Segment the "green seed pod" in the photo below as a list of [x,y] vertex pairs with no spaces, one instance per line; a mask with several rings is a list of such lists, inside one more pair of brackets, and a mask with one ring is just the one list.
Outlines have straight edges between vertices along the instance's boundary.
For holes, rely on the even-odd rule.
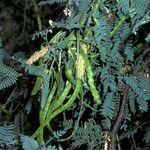
[[75,85],[76,85],[76,82],[73,76],[72,70],[68,68],[67,64],[65,67],[65,73],[68,80]]
[[44,116],[44,120],[46,118],[46,114],[47,115],[50,108],[50,105],[53,97],[57,88],[57,83],[55,82],[49,95],[45,106],[43,112],[44,110],[44,115],[43,113]]
[[[57,83],[55,82],[52,88],[47,100],[46,103],[45,107],[42,109],[41,107],[40,112],[40,117],[39,115],[40,119],[39,117],[40,121],[40,123],[41,125],[46,118],[46,114],[47,115],[50,108],[49,109],[51,101],[54,95],[57,88]],[[43,141],[43,130],[39,133],[38,137],[38,141],[41,142]]]
[[90,87],[90,90],[94,99],[97,104],[101,104],[101,98],[95,86],[93,76],[92,68],[89,60],[88,57],[87,53],[84,52],[87,51],[88,47],[84,44],[83,45],[82,43],[81,48],[80,50],[85,62],[86,62],[85,65],[88,79],[88,83]]
[[59,108],[66,98],[71,88],[71,83],[69,82],[66,86],[63,92],[58,99],[51,104],[50,108],[51,112],[52,112],[58,108]]
[[71,106],[78,95],[81,89],[81,80],[77,80],[76,85],[74,92],[71,97],[66,104],[56,110],[49,116],[47,118],[40,126],[36,131],[31,137],[32,138],[34,138],[38,136],[41,131],[43,131],[44,127],[55,117],[70,107],[71,107]]

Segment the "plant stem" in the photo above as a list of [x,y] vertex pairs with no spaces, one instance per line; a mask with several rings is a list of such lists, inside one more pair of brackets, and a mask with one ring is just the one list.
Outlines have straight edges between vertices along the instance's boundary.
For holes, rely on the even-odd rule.
[[40,14],[40,10],[36,1],[37,0],[33,0],[34,11],[36,15],[38,26],[39,31],[42,31],[42,23]]
[[114,26],[116,27],[110,32],[110,37],[112,37],[119,29],[123,24],[125,21],[127,17],[125,16],[122,17],[122,18],[117,25],[118,26]]
[[123,118],[124,112],[127,102],[128,97],[127,99],[129,87],[127,86],[125,86],[124,91],[124,93],[121,107],[116,121],[113,127],[111,135],[111,146],[110,150],[116,150],[116,135],[118,131],[120,125]]

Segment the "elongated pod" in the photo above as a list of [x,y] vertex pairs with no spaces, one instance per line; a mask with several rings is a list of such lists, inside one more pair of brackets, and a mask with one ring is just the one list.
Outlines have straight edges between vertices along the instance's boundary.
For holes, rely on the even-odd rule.
[[[50,108],[50,104],[54,95],[57,88],[57,84],[58,83],[54,82],[53,86],[46,102],[45,108],[44,106],[43,110],[41,107],[40,112],[40,119],[39,117],[40,121],[40,124],[42,124],[42,121],[43,123],[46,118],[46,116]],[[41,131],[38,136],[38,141],[41,142],[43,141],[43,131]]]
[[66,98],[71,88],[71,84],[69,81],[66,85],[65,89],[64,90],[58,99],[52,103],[50,107],[51,111],[52,112],[56,110],[58,108],[59,108]]
[[43,111],[43,115],[44,119],[45,119],[48,112],[49,111],[51,102],[57,88],[57,84],[55,81],[51,91],[49,95],[45,106]]
[[89,60],[88,57],[87,53],[84,53],[87,51],[88,47],[86,46],[87,45],[82,43],[80,46],[80,51],[84,59],[85,63],[86,70],[88,79],[88,83],[90,87],[90,90],[94,99],[97,104],[101,104],[101,98],[98,92],[94,83],[93,74],[91,65]]
[[70,107],[71,107],[72,104],[78,95],[81,89],[81,80],[77,80],[76,85],[74,92],[71,97],[66,104],[56,110],[51,114],[47,118],[40,126],[36,131],[31,137],[32,138],[34,138],[38,136],[38,135],[50,121],[59,114],[66,110]]
[[72,70],[70,69],[69,68],[66,64],[65,69],[65,74],[68,80],[75,85],[76,85],[76,81],[73,76]]

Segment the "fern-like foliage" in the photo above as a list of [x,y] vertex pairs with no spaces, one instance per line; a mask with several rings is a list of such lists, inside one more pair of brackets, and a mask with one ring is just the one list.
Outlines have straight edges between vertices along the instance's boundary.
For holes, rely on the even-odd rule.
[[35,140],[29,137],[30,136],[22,135],[21,133],[20,138],[20,139],[22,146],[23,150],[57,150],[56,146],[51,146],[53,145],[46,146],[46,143],[39,143]]
[[130,14],[130,4],[129,6],[130,0],[120,0],[118,4],[118,10],[124,14],[124,15],[129,16]]
[[67,126],[65,126],[63,130],[59,130],[55,131],[54,132],[53,134],[56,139],[62,138],[67,132],[71,127],[72,125],[72,120],[67,120]]
[[100,13],[101,12],[97,12],[96,17],[98,14],[98,20],[99,24],[96,24],[93,29],[94,33],[94,36],[96,44],[100,51],[101,55],[101,60],[104,62],[108,59],[109,55],[112,45],[111,40],[110,42],[110,37],[109,35],[112,29],[112,27],[108,24],[106,20]]
[[136,35],[136,33],[141,27],[141,26],[150,22],[150,11],[149,11],[142,17],[143,18],[139,20],[138,23],[137,22],[132,31],[132,33],[135,33]]
[[132,33],[136,33],[142,25],[148,23],[150,19],[149,18],[150,1],[149,0],[145,0],[143,3],[143,0],[120,0],[118,4],[118,10],[119,10],[118,14],[120,15],[124,15],[132,18],[132,24],[133,28]]
[[129,102],[130,110],[133,114],[134,113],[136,112],[136,108],[135,103],[137,95],[136,94],[132,89],[130,89],[128,94]]
[[146,130],[146,134],[144,135],[144,139],[143,140],[147,142],[145,143],[150,143],[150,128],[147,128]]
[[98,124],[94,123],[96,122],[92,119],[87,122],[86,122],[84,127],[79,127],[77,132],[72,139],[72,141],[73,141],[70,149],[73,149],[78,148],[78,149],[83,145],[87,145],[87,149],[89,150],[93,150],[97,148],[100,148],[102,143],[102,134],[100,126]]
[[114,113],[116,109],[116,103],[117,103],[115,98],[114,97],[114,93],[110,92],[112,93],[109,93],[107,94],[105,99],[104,100],[104,104],[103,104],[101,109],[101,113],[105,118],[102,122],[103,127],[106,129],[110,129],[111,127],[111,123],[110,119],[111,121],[115,115]]
[[26,65],[25,70],[28,74],[36,76],[42,76],[44,74],[45,70],[45,66],[41,65],[41,66],[30,65]]
[[18,72],[14,69],[8,66],[3,63],[4,53],[4,51],[2,47],[2,43],[0,41],[0,90],[4,89],[16,83],[17,79],[18,75],[19,76]]
[[[57,150],[56,146],[49,145],[45,150]],[[44,150],[43,146],[41,149],[42,150]]]
[[[17,142],[21,142],[21,145],[22,149],[25,150],[57,150],[56,146],[51,146],[53,145],[46,146],[46,143],[41,143],[41,144],[37,142],[37,141],[33,139],[28,136],[22,134],[16,135],[14,131],[14,125],[7,125],[9,126],[3,125],[5,126],[0,126],[0,149],[18,149],[17,145],[18,146],[21,146],[17,144],[19,143]],[[15,148],[14,146],[15,144],[16,146]],[[19,136],[19,140],[18,138]]]
[[30,137],[23,135],[21,135],[20,138],[20,140],[22,144],[23,149],[26,150],[30,150],[28,149],[33,150],[38,150],[39,147],[37,142],[33,139],[30,138]]
[[143,1],[141,0],[134,0],[133,2],[135,7],[136,15],[136,19],[138,19],[142,17],[146,14],[147,10],[149,10],[150,6],[150,1],[149,0],[145,0],[143,4]]
[[129,43],[127,43],[125,48],[124,51],[125,51],[124,54],[128,57],[126,58],[130,61],[133,61],[134,59],[134,55],[133,44]]
[[5,65],[5,64],[0,63],[0,71],[1,69],[0,74],[0,90],[1,90],[10,86],[16,83],[18,75],[18,73],[14,69],[10,67]]
[[148,110],[148,100],[150,100],[150,90],[149,92],[150,84],[150,79],[146,77],[136,77],[130,76],[132,77],[127,77],[126,79],[126,83],[131,87],[132,91],[130,91],[130,95],[131,99],[129,99],[130,101],[130,106],[132,111],[134,112],[135,108],[133,107],[135,107],[133,103],[134,100],[136,100],[139,105],[139,110],[142,112],[147,112]]
[[126,108],[124,114],[124,119],[121,127],[119,128],[122,129],[125,131],[127,131],[129,127],[128,124],[131,120],[131,114],[128,108]]
[[14,125],[7,125],[9,126],[5,125],[4,126],[0,126],[0,147],[1,149],[6,146],[9,147],[10,147],[15,144],[17,136],[15,135],[14,130]]
[[43,75],[43,79],[42,92],[41,101],[41,105],[42,109],[43,109],[46,103],[49,93],[50,89],[49,89],[50,75],[46,74]]
[[26,65],[25,71],[31,75],[37,76],[41,76],[42,78],[42,80],[43,84],[42,82],[41,93],[41,106],[43,109],[46,103],[46,101],[48,97],[48,95],[50,91],[49,86],[50,80],[50,76],[48,70],[47,70],[45,65],[38,66],[32,65]]

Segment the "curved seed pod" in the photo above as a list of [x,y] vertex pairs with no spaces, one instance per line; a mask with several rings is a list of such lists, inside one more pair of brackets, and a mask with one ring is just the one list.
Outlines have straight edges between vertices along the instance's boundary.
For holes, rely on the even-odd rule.
[[[41,107],[40,112],[40,117],[39,115],[40,119],[39,117],[40,123],[41,125],[42,123],[46,118],[46,116],[48,112],[51,101],[54,95],[57,88],[57,83],[55,82],[50,93],[46,102],[46,104],[43,110]],[[43,130],[39,133],[38,137],[38,141],[41,142],[43,141]]]
[[52,112],[58,108],[59,108],[66,98],[71,88],[71,83],[69,82],[66,86],[63,92],[58,99],[51,104],[49,110],[50,108],[51,113]]
[[87,51],[88,47],[84,44],[83,45],[82,43],[81,48],[80,50],[85,62],[86,62],[85,65],[88,79],[88,83],[90,87],[90,90],[94,99],[97,104],[101,104],[101,98],[95,86],[93,76],[92,68],[89,60],[88,57],[87,53],[84,53]]
[[45,55],[48,51],[48,47],[46,46],[47,47],[42,47],[40,51],[38,51],[34,52],[31,56],[27,61],[27,62],[25,63],[30,65],[37,61]]
[[50,121],[59,114],[61,113],[70,107],[78,95],[81,89],[81,80],[77,80],[76,86],[74,92],[71,97],[66,104],[56,110],[49,116],[47,118],[40,126],[36,131],[31,137],[32,138],[34,138],[38,136],[39,134]]
[[50,105],[53,97],[57,88],[57,83],[55,82],[49,95],[45,106],[43,112],[44,110],[44,119],[45,119],[49,109],[50,109]]
[[76,81],[73,76],[72,70],[68,68],[67,64],[65,67],[65,73],[68,80],[75,85],[76,85]]

